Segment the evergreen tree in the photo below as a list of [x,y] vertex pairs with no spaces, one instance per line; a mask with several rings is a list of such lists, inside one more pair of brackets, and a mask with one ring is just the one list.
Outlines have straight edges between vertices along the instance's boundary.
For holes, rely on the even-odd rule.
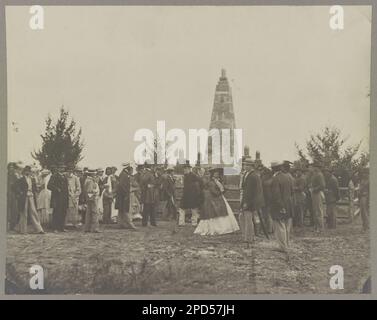
[[45,133],[41,135],[42,141],[42,145],[40,149],[32,153],[32,157],[40,163],[41,167],[45,168],[49,168],[60,163],[75,165],[81,160],[83,159],[82,154],[84,145],[81,139],[82,129],[76,129],[76,123],[73,119],[69,119],[69,112],[62,107],[61,106],[59,118],[54,122],[49,114],[46,121]]

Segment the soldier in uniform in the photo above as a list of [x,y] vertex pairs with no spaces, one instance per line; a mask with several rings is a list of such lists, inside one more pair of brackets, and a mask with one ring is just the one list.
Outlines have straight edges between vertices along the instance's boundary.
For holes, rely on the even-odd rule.
[[275,237],[278,242],[281,251],[286,252],[290,246],[290,239],[292,223],[293,205],[292,201],[293,191],[293,187],[292,182],[288,176],[282,172],[282,168],[283,164],[278,162],[272,162],[271,167],[273,174],[271,189],[271,213],[274,225],[274,231]]

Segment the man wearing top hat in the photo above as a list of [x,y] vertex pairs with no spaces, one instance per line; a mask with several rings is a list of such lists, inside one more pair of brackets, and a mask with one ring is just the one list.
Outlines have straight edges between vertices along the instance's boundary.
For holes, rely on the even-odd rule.
[[192,172],[192,167],[188,161],[184,166],[184,170],[183,193],[179,210],[179,220],[178,222],[179,226],[185,225],[185,210],[190,209],[192,214],[191,223],[193,226],[197,226],[198,221],[199,217],[199,209],[204,201],[203,188],[203,183],[201,178],[197,175]]
[[122,165],[123,169],[119,177],[117,186],[115,207],[118,211],[118,226],[122,229],[128,228],[136,230],[136,228],[132,221],[130,209],[130,179],[129,170],[131,167],[130,163],[125,163]]
[[54,232],[65,232],[65,223],[66,217],[69,201],[68,180],[64,173],[66,166],[61,162],[57,167],[56,173],[52,175],[48,183],[47,187],[51,192],[51,207],[53,208],[52,221],[51,226]]
[[34,228],[36,233],[44,234],[43,228],[42,228],[36,208],[36,202],[37,188],[35,179],[31,176],[32,170],[30,166],[26,166],[23,170],[21,178],[17,180],[15,187],[17,200],[18,200],[19,220],[19,232],[23,234],[27,233],[27,228],[28,216]]

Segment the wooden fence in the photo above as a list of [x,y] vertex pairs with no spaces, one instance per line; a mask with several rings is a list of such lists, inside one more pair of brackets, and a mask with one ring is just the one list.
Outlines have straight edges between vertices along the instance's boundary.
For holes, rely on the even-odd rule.
[[[340,188],[340,199],[337,203],[337,206],[342,209],[337,211],[337,218],[345,221],[352,222],[354,218],[358,215],[360,211],[357,198],[353,200],[352,204],[349,195],[348,188],[344,188]],[[226,177],[224,186],[226,191],[224,195],[235,214],[237,215],[239,210],[240,200],[239,177],[233,176],[229,177]],[[177,179],[176,188],[176,194],[177,204],[181,200],[183,189],[183,178],[182,176]],[[230,184],[226,182],[231,182]]]

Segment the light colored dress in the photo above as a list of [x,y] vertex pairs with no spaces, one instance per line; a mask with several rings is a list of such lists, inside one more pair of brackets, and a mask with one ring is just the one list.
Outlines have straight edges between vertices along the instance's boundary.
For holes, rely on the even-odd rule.
[[140,187],[136,180],[134,176],[131,176],[130,179],[131,179],[130,184],[130,211],[132,219],[142,219],[141,210],[141,205],[139,200],[140,188]]
[[80,220],[78,214],[78,205],[79,197],[81,193],[81,185],[78,177],[74,175],[67,177],[68,183],[68,192],[69,196],[67,213],[66,220],[66,224],[73,224],[71,225],[76,226],[78,225]]
[[52,213],[52,209],[50,206],[51,195],[51,191],[47,189],[47,185],[51,175],[47,175],[49,176],[39,177],[38,180],[38,185],[41,190],[38,194],[36,199],[37,205],[37,209],[40,222],[43,225],[48,225],[50,222],[50,218]]

